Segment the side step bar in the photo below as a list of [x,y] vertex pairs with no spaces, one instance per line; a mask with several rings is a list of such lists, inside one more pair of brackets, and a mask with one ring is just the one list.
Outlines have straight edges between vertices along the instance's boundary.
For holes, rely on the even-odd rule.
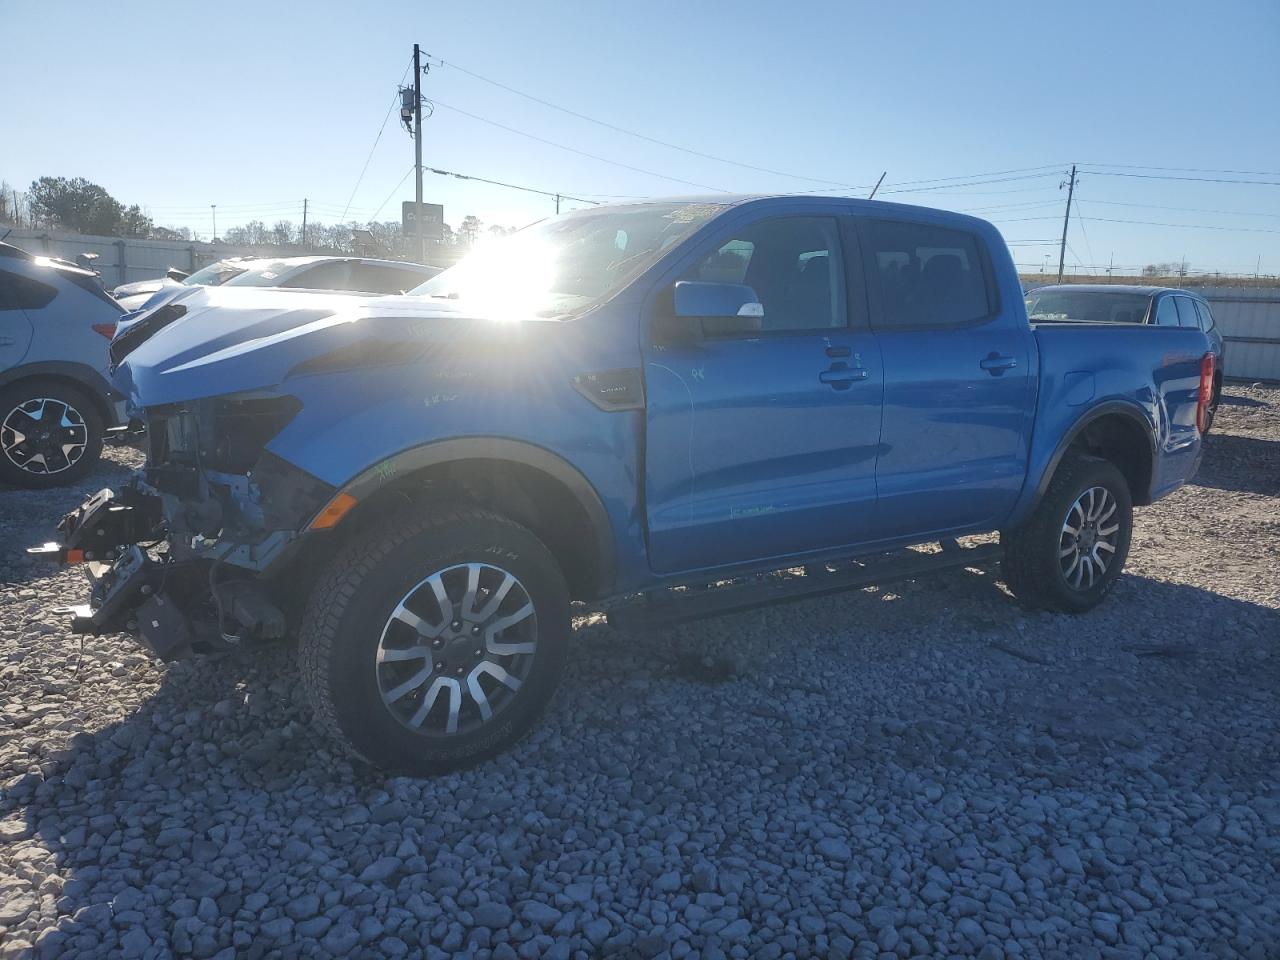
[[849,566],[830,572],[788,577],[768,575],[702,591],[673,594],[668,591],[654,591],[646,595],[649,602],[628,604],[609,611],[608,622],[619,629],[634,630],[660,628],[717,615],[834,593],[856,588],[913,578],[951,569],[986,565],[999,560],[1003,553],[998,543],[961,547],[952,541],[944,543],[942,552],[928,553],[906,549],[889,554],[851,560]]

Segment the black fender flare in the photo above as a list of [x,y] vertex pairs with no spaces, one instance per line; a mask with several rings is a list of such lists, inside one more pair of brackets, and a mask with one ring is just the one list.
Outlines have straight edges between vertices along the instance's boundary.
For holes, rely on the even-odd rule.
[[613,530],[601,498],[593,486],[577,468],[560,456],[532,443],[497,437],[471,437],[434,441],[399,452],[372,465],[339,488],[339,493],[347,493],[361,503],[382,487],[400,477],[426,468],[468,460],[496,460],[518,463],[544,473],[564,485],[583,508],[594,533],[597,562],[597,593],[604,595],[611,590],[616,578],[616,561]]
[[1139,505],[1150,503],[1150,484],[1154,477],[1154,469],[1157,453],[1157,442],[1152,426],[1143,408],[1135,403],[1119,400],[1110,400],[1092,407],[1075,421],[1060,440],[1039,478],[1035,492],[1034,503],[1038,504],[1046,492],[1063,457],[1068,449],[1091,424],[1107,416],[1120,415],[1131,421],[1140,428],[1143,435],[1148,441],[1152,477],[1145,491],[1132,491],[1134,504]]
[[111,426],[117,422],[113,402],[120,397],[103,374],[88,365],[71,361],[48,360],[22,364],[0,372],[0,389],[21,380],[39,377],[53,377],[73,382],[88,392],[97,403],[105,424]]

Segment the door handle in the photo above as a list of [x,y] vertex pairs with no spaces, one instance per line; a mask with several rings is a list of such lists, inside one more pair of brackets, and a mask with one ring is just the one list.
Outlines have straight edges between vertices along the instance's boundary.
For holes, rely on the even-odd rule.
[[1017,367],[1017,359],[1011,356],[1001,355],[993,352],[980,361],[981,368],[987,371],[994,376],[1002,373],[1006,370]]
[[854,382],[867,380],[870,372],[864,367],[849,367],[843,364],[837,364],[830,369],[820,372],[819,377],[820,382],[830,385],[837,389],[844,389]]

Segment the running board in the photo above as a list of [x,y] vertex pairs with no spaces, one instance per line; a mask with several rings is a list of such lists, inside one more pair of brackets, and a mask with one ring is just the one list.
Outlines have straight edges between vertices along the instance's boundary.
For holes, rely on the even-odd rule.
[[[669,591],[653,591],[646,595],[647,603],[631,603],[608,612],[608,622],[619,629],[634,630],[660,628],[730,612],[735,612],[917,577],[952,569],[990,564],[1003,556],[999,544],[984,544],[961,548],[952,541],[941,552],[928,553],[907,549],[890,554],[852,560],[849,566],[832,571],[801,576],[781,577],[770,575],[724,586],[672,595]],[[668,598],[655,599],[666,592]]]

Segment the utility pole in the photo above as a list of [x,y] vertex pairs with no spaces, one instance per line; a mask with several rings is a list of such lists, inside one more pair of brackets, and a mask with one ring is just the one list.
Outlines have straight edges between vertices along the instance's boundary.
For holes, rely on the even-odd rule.
[[560,204],[561,198],[559,192],[555,196],[555,211],[557,215],[560,213]]
[[216,204],[211,204],[212,220],[212,238],[211,242],[216,243],[217,239],[216,222]]
[[883,171],[876,183],[867,199],[873,199],[887,174],[887,171]]
[[1073,163],[1070,174],[1070,178],[1067,184],[1068,188],[1068,195],[1060,248],[1060,258],[1057,281],[1061,284],[1063,277],[1065,254],[1065,250],[1067,235],[1073,192],[1076,181],[1076,165]]
[[307,214],[308,212],[308,199],[304,197],[304,206],[302,219],[301,236],[301,243],[304,247],[306,243]]
[[414,126],[415,160],[415,222],[419,243],[419,263],[426,261],[426,242],[423,227],[423,208],[422,125],[421,62],[419,44],[415,43],[413,48],[414,90]]
[[1111,254],[1108,270],[1107,268],[1108,282],[1112,282],[1112,276],[1114,268],[1114,251]]

